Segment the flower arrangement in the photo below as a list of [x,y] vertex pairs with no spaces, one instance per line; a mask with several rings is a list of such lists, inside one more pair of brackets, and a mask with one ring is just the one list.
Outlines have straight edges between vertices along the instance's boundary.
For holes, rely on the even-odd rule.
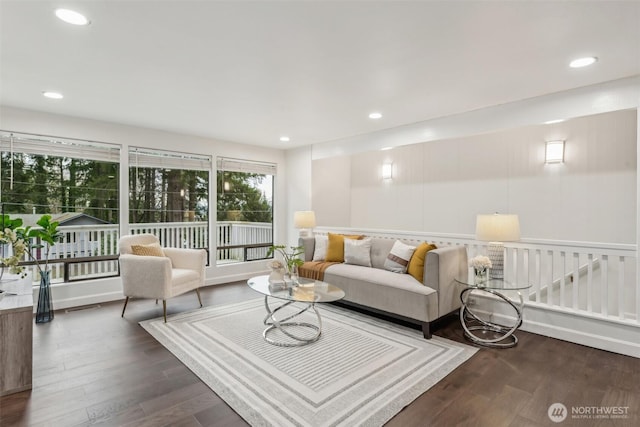
[[281,261],[273,259],[274,260],[270,260],[267,264],[267,267],[272,270],[279,270],[284,268],[284,264]]
[[[43,215],[36,223],[40,228],[22,227],[23,221],[19,218],[13,220],[3,214],[1,218],[5,227],[2,233],[3,242],[12,244],[13,250],[13,255],[2,260],[3,264],[10,267],[11,271],[23,274],[24,269],[19,263],[26,254],[29,260],[34,262],[40,273],[40,285],[36,315],[36,323],[45,323],[53,320],[54,316],[50,287],[51,280],[49,266],[49,251],[58,241],[61,235],[58,229],[59,222],[51,220],[51,215]],[[36,250],[45,247],[41,242],[46,242],[47,246],[44,255],[44,266],[41,258],[37,257]]]
[[[267,258],[275,253],[279,253],[284,261],[284,265],[289,273],[290,272],[294,271],[294,267],[298,267],[304,264],[303,260],[298,257],[304,253],[304,248],[301,246],[291,246],[289,251],[287,251],[287,247],[284,245],[272,245],[267,252]],[[273,260],[272,263],[281,262],[277,260]]]
[[473,267],[476,270],[485,270],[492,267],[492,263],[490,259],[486,256],[481,256],[481,255],[470,259],[469,262],[469,266]]
[[[51,215],[43,215],[36,223],[42,228],[22,227],[23,221],[19,218],[11,219],[9,215],[3,214],[0,218],[4,226],[4,230],[0,231],[0,244],[10,244],[13,249],[13,254],[0,260],[4,266],[9,267],[9,271],[13,274],[19,274],[24,278],[26,274],[24,267],[18,264],[26,257],[34,262],[42,275],[49,271],[48,264],[48,256],[50,248],[56,243],[61,235],[57,229],[59,222],[51,222]],[[44,244],[34,243],[34,240],[40,239],[48,244],[44,258],[44,267],[41,262],[34,254],[36,249],[44,248]]]
[[487,280],[488,276],[488,269],[492,267],[492,263],[490,259],[486,256],[477,256],[469,260],[469,265],[474,268],[474,281],[477,286],[482,287]]
[[[23,238],[19,236],[16,230],[22,226],[22,219],[11,219],[9,215],[4,214],[0,216],[3,226],[1,231],[0,229],[0,244],[5,245],[11,245],[13,250],[10,256],[4,257],[4,247],[0,261],[4,267],[9,267],[9,272],[12,274],[19,274],[23,279],[26,275],[24,267],[18,264],[23,260],[26,252],[27,246]],[[0,272],[0,278],[2,275]]]

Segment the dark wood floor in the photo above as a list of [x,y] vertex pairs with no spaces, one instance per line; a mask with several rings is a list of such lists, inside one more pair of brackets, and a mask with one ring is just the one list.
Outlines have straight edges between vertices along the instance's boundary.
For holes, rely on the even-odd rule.
[[[121,303],[107,303],[95,308],[57,312],[53,323],[34,326],[34,390],[0,398],[0,426],[82,426],[91,424],[145,426],[238,426],[246,424],[233,410],[138,325],[138,321],[161,316],[162,305],[150,300],[133,300],[129,304],[125,318],[120,317]],[[482,349],[468,361],[412,403],[389,422],[388,426],[519,426],[571,425],[582,426],[603,425],[640,426],[640,360],[519,331],[520,344],[515,348],[504,350]],[[573,407],[628,407],[628,418],[615,420],[569,419],[560,424],[552,423],[547,414],[549,406],[560,401],[571,411]],[[204,305],[216,305],[239,301],[254,294],[246,285],[239,283],[208,288],[202,292]],[[454,316],[434,334],[465,343],[458,320]],[[196,296],[189,294],[170,300],[169,314],[198,307]]]

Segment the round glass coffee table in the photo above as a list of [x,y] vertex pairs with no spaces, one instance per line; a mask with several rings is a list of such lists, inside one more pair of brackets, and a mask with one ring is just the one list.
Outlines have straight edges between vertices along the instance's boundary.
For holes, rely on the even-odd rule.
[[[524,301],[520,291],[530,288],[531,284],[518,284],[500,279],[490,279],[480,283],[471,283],[466,280],[456,279],[457,282],[465,286],[460,295],[462,306],[460,310],[460,319],[466,338],[477,344],[489,347],[504,348],[513,347],[517,345],[518,340],[514,333],[522,323],[522,314],[524,306]],[[476,301],[471,296],[484,293],[504,301],[515,313],[515,320],[512,324],[504,325],[491,321],[492,313],[480,313],[475,306]],[[515,291],[519,298],[519,305],[503,294],[508,291]]]
[[[337,301],[345,296],[344,291],[337,287],[322,281],[300,278],[297,285],[285,284],[281,282],[270,283],[267,275],[250,278],[247,282],[248,286],[265,296],[264,302],[267,313],[263,321],[267,327],[263,332],[264,340],[271,344],[284,347],[293,347],[306,345],[316,341],[320,338],[322,327],[322,321],[316,303],[321,303]],[[307,321],[295,321],[298,317],[310,310],[315,313],[317,324]],[[277,330],[290,339],[286,341],[271,338]],[[273,308],[269,304],[269,297],[280,300],[281,304]],[[293,311],[289,310],[285,313],[284,309],[295,303],[299,303],[296,307],[292,307]],[[300,333],[305,330],[310,331],[310,334]]]

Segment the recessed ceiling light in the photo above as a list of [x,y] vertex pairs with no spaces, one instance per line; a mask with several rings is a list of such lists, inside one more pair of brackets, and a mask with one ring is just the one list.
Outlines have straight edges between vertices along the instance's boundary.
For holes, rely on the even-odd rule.
[[280,139],[281,142],[289,142],[290,140],[291,139],[287,136],[281,136]]
[[60,93],[58,92],[49,91],[45,91],[43,92],[43,96],[44,96],[51,99],[61,99],[65,97]]
[[369,118],[372,119],[380,119],[382,116],[382,114],[378,112],[373,112],[369,114]]
[[576,59],[570,62],[569,66],[573,68],[578,68],[587,66],[595,63],[598,59],[595,57],[586,57],[582,58]]
[[379,150],[383,151],[391,150],[393,147],[390,146],[388,147],[384,147]]
[[566,121],[563,119],[556,119],[554,120],[550,120],[543,123],[545,124],[553,124],[562,122]]
[[67,9],[57,9],[55,12],[56,16],[63,21],[70,24],[82,26],[84,25],[88,25],[90,22],[85,16],[75,11]]

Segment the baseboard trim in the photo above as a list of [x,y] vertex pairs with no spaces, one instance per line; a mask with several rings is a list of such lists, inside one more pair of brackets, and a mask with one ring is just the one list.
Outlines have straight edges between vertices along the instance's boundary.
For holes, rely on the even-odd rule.
[[[521,330],[603,350],[640,358],[640,325],[624,324],[604,319],[592,318],[554,310],[544,307],[527,305],[524,309]],[[474,311],[487,316],[491,315],[491,320],[498,323],[513,324],[515,317],[511,315],[512,308],[507,308],[506,304],[494,299],[478,296]],[[492,304],[491,310],[486,308],[486,304]]]

